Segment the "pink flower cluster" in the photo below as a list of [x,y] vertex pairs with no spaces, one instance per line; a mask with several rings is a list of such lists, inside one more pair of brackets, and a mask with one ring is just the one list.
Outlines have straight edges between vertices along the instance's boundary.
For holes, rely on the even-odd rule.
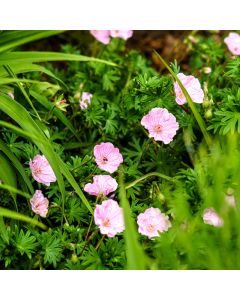
[[[204,93],[201,87],[200,83],[198,79],[191,75],[187,76],[182,73],[178,73],[177,76],[187,91],[193,102],[198,103],[203,103],[204,95]],[[176,96],[176,102],[180,105],[182,105],[186,103],[187,101],[178,83],[176,81],[174,84],[174,89]]]
[[176,132],[179,128],[179,124],[176,120],[175,116],[168,112],[168,110],[164,108],[153,108],[149,113],[142,118],[141,123],[149,132],[149,137],[153,137],[155,141],[161,141],[165,144],[167,144],[171,142],[176,134]]
[[233,33],[233,32],[229,34],[228,37],[225,38],[224,41],[228,48],[230,52],[234,55],[235,55],[239,56],[240,54],[240,35],[236,33]]
[[[50,186],[50,182],[51,183],[56,181],[56,177],[53,170],[44,155],[36,155],[29,163],[30,168],[33,178],[38,182],[43,184],[47,186]],[[33,212],[40,215],[42,217],[46,217],[48,211],[48,207],[49,203],[48,199],[44,197],[41,190],[36,190],[34,195],[31,199],[30,202]]]
[[[124,229],[124,222],[122,209],[114,199],[108,199],[103,201],[101,205],[96,205],[94,213],[94,220],[95,224],[99,227],[101,233],[105,234],[109,237],[114,237],[117,233],[121,233]],[[123,158],[118,148],[114,147],[113,143],[107,142],[102,142],[94,147],[94,154],[95,160],[99,168],[108,172],[111,173],[115,172],[123,161]],[[93,177],[93,183],[87,183],[84,187],[84,191],[88,193],[97,197],[107,196],[108,195],[116,190],[118,186],[117,181],[109,175],[97,175]]]
[[93,95],[91,93],[87,92],[83,92],[82,94],[81,101],[80,99],[79,104],[81,109],[86,109],[89,105],[91,103],[91,99]]
[[99,41],[104,44],[109,44],[110,40],[111,37],[116,38],[120,38],[126,40],[132,36],[133,32],[132,30],[91,30],[90,33]]

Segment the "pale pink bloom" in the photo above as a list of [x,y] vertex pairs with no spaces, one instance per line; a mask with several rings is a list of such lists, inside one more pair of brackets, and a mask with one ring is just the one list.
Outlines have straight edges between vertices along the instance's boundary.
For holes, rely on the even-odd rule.
[[171,226],[171,224],[168,218],[165,214],[161,213],[160,209],[151,207],[151,208],[146,209],[144,213],[139,214],[137,218],[138,230],[142,235],[146,235],[147,236],[151,239],[151,238],[159,236],[159,232],[163,232],[168,230]]
[[48,161],[45,157],[44,155],[37,155],[32,159],[34,160],[30,160],[30,163],[29,163],[32,175],[34,179],[38,182],[42,183],[47,186],[49,186],[51,182],[55,182],[56,181],[56,177],[51,166],[50,165]]
[[209,74],[213,71],[212,70],[210,67],[204,67],[203,70],[204,73],[208,75]]
[[213,225],[213,226],[217,227],[221,227],[223,225],[223,221],[213,208],[208,208],[204,210],[203,215],[203,220],[205,224]]
[[109,44],[110,40],[110,30],[91,30],[90,33],[99,41],[104,44]]
[[46,217],[46,216],[48,212],[48,207],[49,203],[48,199],[44,197],[41,190],[36,190],[35,193],[31,199],[30,202],[33,212],[34,212],[42,217]]
[[231,194],[231,195],[226,194],[225,196],[225,200],[230,206],[235,207],[236,205],[236,200],[234,196],[234,195]]
[[101,196],[102,195],[106,196],[110,193],[116,190],[118,185],[115,179],[113,178],[109,175],[97,175],[93,177],[93,183],[87,183],[84,187],[84,191],[85,191],[91,195],[97,196]]
[[[191,75],[187,76],[182,73],[178,73],[177,76],[187,91],[193,102],[198,103],[202,103],[204,98],[204,93],[201,87],[200,83],[198,79]],[[176,96],[176,102],[180,105],[187,103],[187,101],[180,87],[176,81],[174,84],[174,89]]]
[[80,108],[82,109],[86,109],[91,102],[91,99],[93,95],[91,93],[87,92],[83,92],[82,95],[80,102],[79,100]]
[[171,142],[176,134],[176,132],[179,128],[179,125],[174,115],[168,112],[168,110],[164,108],[153,108],[149,113],[142,118],[141,123],[149,132],[149,137],[153,137],[155,141],[163,141],[164,144],[167,144]]
[[224,40],[224,41],[227,46],[229,50],[233,55],[238,55],[239,57],[240,53],[240,35],[236,33],[230,33]]
[[115,37],[120,38],[126,40],[130,38],[131,36],[132,38],[133,32],[132,30],[111,30],[110,33],[111,37]]
[[94,148],[94,152],[95,160],[99,168],[108,172],[111,173],[115,172],[123,161],[123,158],[118,148],[114,147],[113,143],[108,142],[104,143],[103,141],[102,143],[95,146]]
[[109,237],[113,237],[118,233],[120,233],[125,229],[124,224],[123,210],[119,206],[117,202],[111,199],[110,199],[103,201],[101,205],[96,205],[96,207],[94,213],[94,218],[95,224],[99,227],[101,234],[105,234]]
[[13,100],[14,98],[14,93],[12,92],[8,92],[8,96],[10,96]]

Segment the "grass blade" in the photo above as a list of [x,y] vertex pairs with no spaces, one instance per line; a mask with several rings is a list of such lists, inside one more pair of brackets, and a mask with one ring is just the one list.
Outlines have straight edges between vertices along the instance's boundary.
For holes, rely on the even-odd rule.
[[54,35],[64,32],[64,30],[27,30],[25,31],[20,30],[16,31],[10,31],[4,32],[0,34],[0,53],[21,45],[34,41]]
[[8,158],[11,162],[12,164],[18,171],[22,177],[28,188],[31,194],[35,193],[34,192],[34,189],[30,180],[27,175],[26,176],[25,170],[22,165],[18,159],[10,150],[4,143],[0,138],[0,149]]
[[146,257],[144,252],[141,246],[138,241],[138,234],[133,220],[131,216],[131,209],[128,201],[126,195],[126,191],[124,183],[123,172],[124,171],[120,170],[119,175],[119,195],[122,207],[124,212],[124,216],[125,226],[124,237],[126,245],[127,267],[128,269],[133,270],[144,270],[147,268]]
[[0,216],[9,218],[17,220],[26,222],[31,224],[35,226],[37,226],[45,230],[47,230],[47,226],[40,222],[36,220],[22,214],[0,207]]
[[[12,70],[16,75],[30,72],[40,72],[45,74],[57,81],[59,84],[67,90],[68,88],[63,81],[54,74],[51,71],[44,67],[40,65],[31,63],[21,63],[17,64],[9,65]],[[0,77],[7,77],[9,76],[8,72],[3,68],[5,67],[0,67]]]
[[23,52],[14,52],[4,53],[0,55],[0,66],[5,65],[17,64],[22,63],[33,63],[37,62],[56,61],[72,61],[93,62],[97,62],[102,63],[113,66],[117,66],[115,63],[108,61],[86,56],[73,54],[69,54],[57,52],[43,52],[39,51],[37,52],[25,51],[27,52],[21,51]]
[[[12,186],[15,190],[17,186],[17,182],[15,173],[9,161],[0,153],[0,181],[1,179],[4,183],[5,184],[11,186]],[[13,191],[9,191],[13,199],[16,209],[17,211],[18,209],[16,201],[16,195]],[[1,187],[1,183],[0,185]]]

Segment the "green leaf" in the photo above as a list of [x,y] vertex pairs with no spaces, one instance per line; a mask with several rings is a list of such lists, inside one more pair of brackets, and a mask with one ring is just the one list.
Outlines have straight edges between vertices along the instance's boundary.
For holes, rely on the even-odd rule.
[[102,63],[113,66],[118,66],[114,63],[109,61],[103,60],[97,58],[84,56],[80,55],[70,54],[55,52],[43,52],[39,51],[37,52],[25,51],[27,52],[21,51],[23,52],[14,52],[4,53],[0,55],[0,66],[3,65],[10,65],[22,63],[33,63],[37,62],[56,61],[72,61],[93,62],[97,62]]
[[[68,88],[65,84],[65,83],[49,70],[46,68],[37,64],[23,62],[18,64],[9,65],[13,72],[17,75],[17,74],[21,74],[29,72],[39,72],[44,73],[54,79],[59,82],[59,84],[65,88],[65,89],[69,89]],[[0,77],[8,77],[9,75],[9,74],[5,69],[4,67],[0,67]]]
[[0,184],[0,189],[8,190],[9,192],[15,194],[13,195],[18,194],[29,199],[30,197],[31,199],[31,195],[28,194],[13,187],[5,184]]
[[56,267],[57,262],[61,259],[62,245],[62,244],[61,240],[53,236],[52,237],[48,237],[47,243],[43,246],[44,249],[43,254],[44,252],[44,262],[47,263],[53,264],[54,267]]
[[26,254],[30,260],[32,257],[32,253],[36,252],[35,251],[36,245],[37,247],[36,238],[33,236],[31,236],[31,232],[29,231],[26,232],[26,234],[22,231],[24,230],[20,230],[20,233],[16,236],[15,245],[17,249],[20,253],[22,255]]
[[[13,189],[16,189],[17,184],[16,177],[15,173],[8,159],[6,159],[0,152],[0,180],[2,180],[5,184],[13,187]],[[17,208],[16,200],[16,196],[15,192],[12,191],[11,190],[10,193],[14,201],[16,208]]]
[[126,245],[127,267],[128,269],[133,270],[145,270],[147,266],[146,257],[144,252],[141,246],[138,241],[138,237],[137,230],[131,215],[131,209],[128,201],[126,195],[125,184],[124,186],[123,170],[121,169],[119,173],[119,196],[122,208],[123,208],[125,225],[124,237]]
[[34,189],[30,180],[26,174],[25,170],[22,165],[18,159],[11,151],[8,146],[7,147],[1,139],[0,140],[0,149],[8,158],[11,162],[13,166],[17,169],[19,173],[22,177],[28,188],[31,194],[35,193],[34,192]]
[[37,226],[45,230],[47,229],[47,226],[40,222],[36,220],[24,215],[17,212],[6,209],[2,207],[0,207],[0,216],[1,216],[17,220],[26,222],[31,224],[35,226]]
[[17,46],[18,46],[34,41],[54,35],[64,32],[63,30],[18,30],[16,31],[5,31],[0,34],[0,53],[8,50]]

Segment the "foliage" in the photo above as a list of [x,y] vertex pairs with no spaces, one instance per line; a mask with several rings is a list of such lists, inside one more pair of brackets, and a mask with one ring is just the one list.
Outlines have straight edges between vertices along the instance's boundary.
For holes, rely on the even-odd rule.
[[[144,54],[126,47],[126,41],[113,37],[108,45],[101,44],[86,32],[29,31],[0,32],[0,178],[2,182],[0,192],[0,268],[5,269],[157,269],[240,269],[240,217],[239,208],[240,190],[239,186],[240,150],[239,144],[240,124],[240,58],[231,56],[223,42],[224,32],[217,43],[215,33],[196,33],[195,42],[187,41],[189,57],[189,73],[199,78],[205,94],[203,105],[194,104],[186,94],[188,103],[183,107],[176,104],[173,86],[177,73],[182,71],[180,62],[170,63],[157,56],[170,72],[165,69],[159,73]],[[113,176],[119,184],[118,190],[114,196],[124,208],[126,231],[112,238],[103,237],[94,223],[90,226],[96,199],[83,192],[84,185],[92,181],[93,175],[106,174],[95,165],[92,148],[99,142],[111,142],[119,148],[124,158],[123,166]],[[166,108],[175,115],[180,127],[174,140],[167,145],[149,138],[147,133],[140,123],[142,117],[154,107]],[[136,216],[150,207],[156,207],[169,216],[172,226],[168,231],[151,240],[137,233]],[[39,153],[45,155],[56,174],[57,182],[45,187],[33,180],[29,168],[29,160]],[[41,189],[50,202],[48,218],[41,218],[33,213],[29,201],[36,189]],[[206,207],[214,207],[224,220],[224,227],[218,228],[203,223],[202,214]],[[81,110],[78,104],[83,91],[94,95],[87,109]],[[43,41],[57,42],[58,52],[40,51]],[[235,208],[227,204],[226,195],[234,195],[236,202]],[[205,66],[211,67],[211,74],[204,74]]]

